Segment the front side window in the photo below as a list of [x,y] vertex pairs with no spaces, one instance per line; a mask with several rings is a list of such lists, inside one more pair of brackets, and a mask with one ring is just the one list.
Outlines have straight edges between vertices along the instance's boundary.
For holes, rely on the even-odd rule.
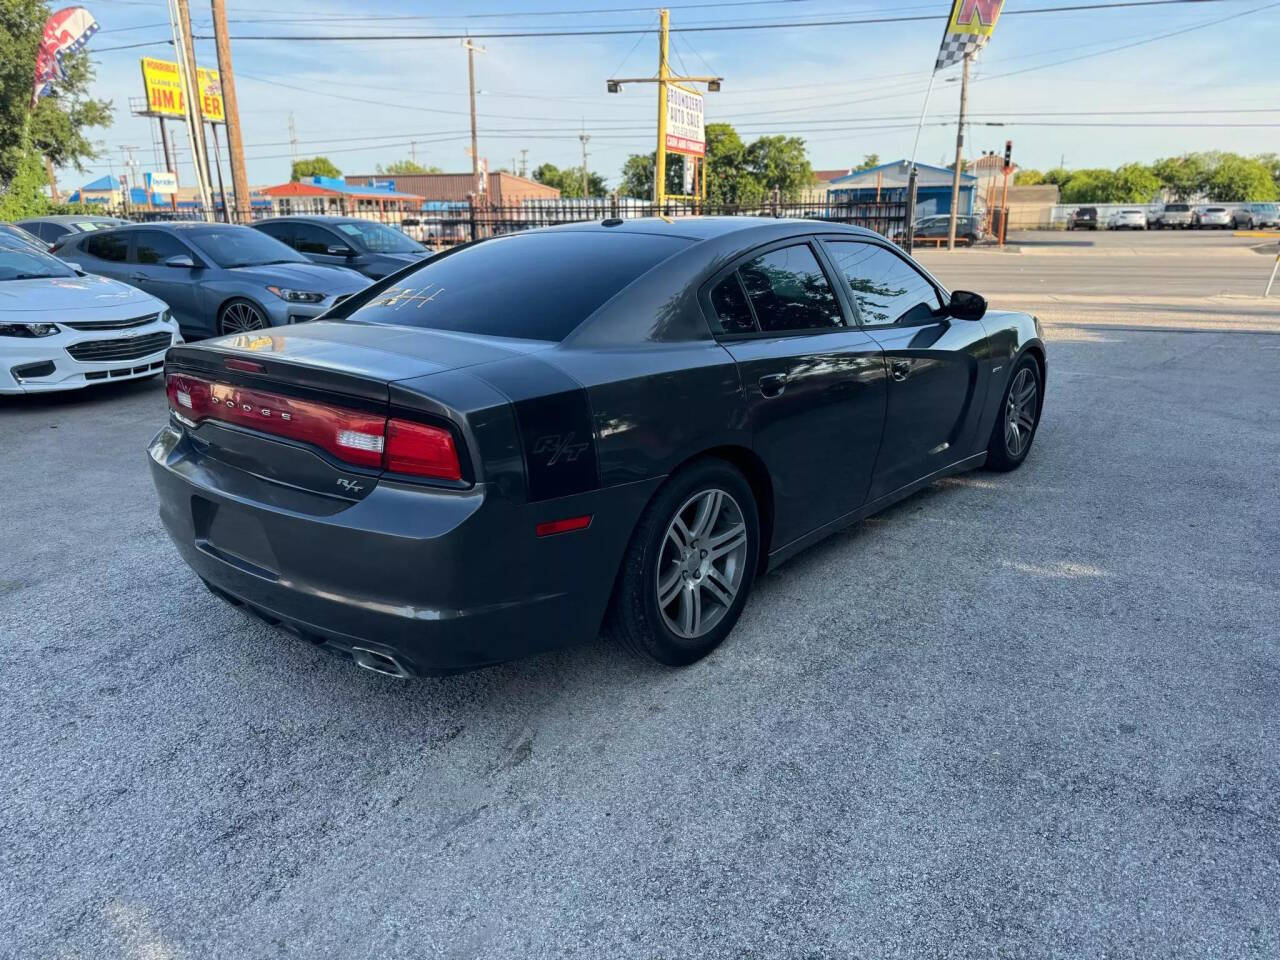
[[92,234],[83,242],[82,247],[88,254],[96,258],[112,262],[123,262],[127,261],[129,241],[127,233],[110,233],[108,234]]
[[260,231],[275,239],[292,246],[292,235],[293,225],[288,223],[272,222],[267,222],[255,226]]
[[203,227],[187,231],[185,235],[197,249],[223,269],[279,263],[299,263],[308,261],[288,246],[252,228],[235,225],[217,227]]
[[135,248],[135,259],[138,264],[162,264],[171,257],[182,256],[190,256],[189,252],[179,240],[163,232],[156,230],[143,230],[136,233]]
[[306,223],[295,224],[293,239],[293,245],[300,253],[326,255],[330,246],[339,246],[343,245],[341,240],[326,228]]
[[867,325],[907,324],[924,322],[934,317],[941,307],[937,292],[931,283],[907,261],[890,251],[875,244],[853,241],[826,241],[826,246],[837,266],[848,282],[858,306],[862,322]]
[[845,323],[839,303],[811,248],[805,243],[774,250],[755,258],[738,269],[762,333],[844,327]]

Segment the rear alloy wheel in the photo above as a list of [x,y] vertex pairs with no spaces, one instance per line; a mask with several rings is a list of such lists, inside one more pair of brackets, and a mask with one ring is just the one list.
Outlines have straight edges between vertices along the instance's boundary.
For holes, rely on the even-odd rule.
[[630,648],[667,665],[687,665],[704,656],[721,643],[738,620],[753,583],[759,548],[759,531],[756,506],[752,491],[740,473],[726,462],[709,459],[695,463],[672,477],[645,511],[628,546],[610,612],[609,631]]
[[1039,369],[1034,359],[1028,356],[1023,358],[1014,370],[1004,396],[988,447],[988,466],[995,470],[1006,471],[1017,468],[1025,459],[1033,442],[1038,424],[1041,405]]
[[265,316],[259,308],[249,301],[243,300],[233,300],[224,306],[220,312],[218,325],[220,334],[229,334],[247,332],[266,328],[268,324]]

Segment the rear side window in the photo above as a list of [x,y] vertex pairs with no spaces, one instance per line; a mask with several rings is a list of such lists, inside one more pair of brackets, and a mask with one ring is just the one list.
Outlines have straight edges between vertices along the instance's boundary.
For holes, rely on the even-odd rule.
[[844,319],[839,303],[811,248],[806,243],[777,249],[755,258],[738,269],[762,332],[777,332],[844,327]]
[[91,234],[82,242],[81,247],[90,255],[103,260],[114,262],[123,262],[127,260],[129,240],[127,234]]
[[465,332],[500,337],[560,342],[603,303],[654,266],[686,248],[690,241],[675,237],[607,231],[565,231],[517,234],[488,240],[427,262],[350,315],[351,320]]
[[711,290],[711,301],[722,332],[727,334],[752,333],[757,331],[753,315],[736,270],[723,279]]

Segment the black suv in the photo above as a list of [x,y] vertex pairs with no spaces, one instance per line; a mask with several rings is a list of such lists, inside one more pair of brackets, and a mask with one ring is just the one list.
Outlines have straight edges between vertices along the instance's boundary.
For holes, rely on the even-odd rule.
[[1076,209],[1071,215],[1068,222],[1068,230],[1084,229],[1095,230],[1099,229],[1098,215],[1096,207],[1087,206]]
[[376,221],[358,217],[316,216],[290,216],[268,219],[252,224],[254,228],[288,245],[314,263],[348,267],[374,280],[378,280],[430,255],[430,251],[398,230]]

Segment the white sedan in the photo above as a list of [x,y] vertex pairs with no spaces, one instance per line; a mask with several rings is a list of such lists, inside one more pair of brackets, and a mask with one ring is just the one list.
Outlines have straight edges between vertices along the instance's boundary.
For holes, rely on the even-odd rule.
[[164,302],[134,287],[103,277],[82,275],[73,266],[34,249],[15,244],[0,244],[0,395],[75,389],[102,382],[148,377],[162,372],[165,350],[183,339]]
[[1108,222],[1108,229],[1114,230],[1125,229],[1147,230],[1148,222],[1145,211],[1132,209],[1118,211],[1112,215]]

